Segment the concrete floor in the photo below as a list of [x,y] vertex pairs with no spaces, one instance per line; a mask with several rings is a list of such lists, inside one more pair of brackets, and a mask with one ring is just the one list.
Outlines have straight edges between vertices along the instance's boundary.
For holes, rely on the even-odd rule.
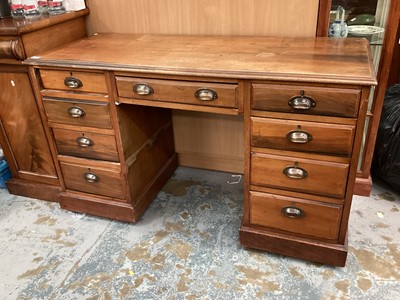
[[241,221],[243,188],[241,183],[231,185],[227,181],[236,181],[230,174],[185,168],[179,168],[148,209],[140,222],[134,225],[61,210],[58,204],[11,195],[5,190],[0,190],[0,299],[231,299],[400,299],[400,197],[376,184],[370,198],[354,196],[349,232],[349,253],[346,268],[329,267],[272,254],[243,249],[238,242],[238,229]]

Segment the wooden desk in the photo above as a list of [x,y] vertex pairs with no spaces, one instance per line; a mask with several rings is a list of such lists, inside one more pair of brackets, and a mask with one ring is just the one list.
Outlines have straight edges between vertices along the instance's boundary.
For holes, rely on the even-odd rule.
[[61,180],[60,204],[63,208],[135,223],[150,202],[173,172],[178,163],[174,148],[171,114],[171,109],[227,114],[243,115],[244,131],[236,134],[244,135],[245,163],[244,173],[245,183],[243,222],[240,231],[241,243],[246,246],[333,265],[344,265],[347,253],[347,227],[370,86],[376,84],[367,41],[360,39],[231,37],[166,36],[106,34],[91,37],[27,60],[35,86],[35,91],[56,167]]

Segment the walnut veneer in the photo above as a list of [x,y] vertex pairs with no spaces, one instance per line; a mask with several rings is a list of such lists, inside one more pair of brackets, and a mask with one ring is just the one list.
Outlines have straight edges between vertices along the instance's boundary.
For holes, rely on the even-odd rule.
[[23,60],[40,52],[57,47],[84,37],[86,33],[84,18],[88,13],[88,9],[77,12],[68,13],[57,16],[44,16],[36,20],[15,20],[11,18],[0,19],[0,142],[12,173],[12,179],[8,180],[7,185],[10,193],[58,202],[58,193],[60,189],[60,181],[47,139],[46,130],[43,125],[32,88],[27,66],[22,63]]
[[244,136],[244,208],[243,221],[240,231],[240,241],[244,246],[269,251],[322,263],[344,266],[347,253],[347,230],[357,166],[370,86],[376,83],[367,41],[359,39],[234,37],[180,36],[100,34],[28,59],[44,127],[50,132],[49,141],[57,172],[62,180],[61,206],[68,209],[136,223],[152,199],[173,172],[178,163],[174,148],[171,109],[231,115],[243,115],[244,130],[236,134]]

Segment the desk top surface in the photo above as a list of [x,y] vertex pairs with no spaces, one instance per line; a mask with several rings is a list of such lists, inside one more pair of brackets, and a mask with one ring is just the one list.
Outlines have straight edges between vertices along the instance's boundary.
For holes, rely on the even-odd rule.
[[365,39],[301,38],[247,37],[205,36],[133,35],[129,34],[99,34],[28,59],[26,63],[32,65],[64,67],[78,67],[92,69],[146,73],[240,79],[278,80],[306,82],[371,85],[376,85],[376,80],[368,43]]

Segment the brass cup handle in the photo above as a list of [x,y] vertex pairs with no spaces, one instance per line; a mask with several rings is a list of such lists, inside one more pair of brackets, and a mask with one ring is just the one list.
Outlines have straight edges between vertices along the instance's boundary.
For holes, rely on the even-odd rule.
[[68,112],[69,115],[74,118],[80,118],[84,116],[86,114],[84,110],[81,108],[77,106],[72,106],[74,107],[70,107],[67,112]]
[[312,139],[312,135],[306,131],[302,130],[293,130],[288,133],[286,137],[290,142],[300,144],[304,144],[310,142]]
[[66,77],[64,81],[64,85],[68,87],[69,88],[75,89],[80,88],[84,85],[83,84],[81,80],[75,77],[71,77],[73,76],[69,77]]
[[198,100],[205,101],[210,101],[214,100],[218,98],[218,96],[217,92],[211,89],[200,89],[196,91],[195,96]]
[[95,173],[88,172],[83,174],[83,178],[89,183],[93,183],[98,182],[100,181],[100,177],[94,174]]
[[289,207],[284,207],[281,209],[281,213],[285,216],[290,218],[294,218],[297,219],[302,218],[305,214],[303,210],[299,208],[291,206],[287,206]]
[[154,93],[154,92],[153,88],[149,85],[145,83],[139,83],[141,84],[136,84],[133,88],[133,90],[137,95],[144,96],[150,95]]
[[81,147],[84,148],[90,147],[88,146],[93,146],[94,144],[94,142],[90,139],[86,137],[82,136],[81,136],[76,139],[76,143]]
[[299,167],[293,166],[287,166],[289,167],[284,168],[283,172],[288,178],[293,179],[303,179],[307,177],[308,175],[307,171]]
[[299,96],[295,96],[290,99],[288,103],[289,106],[295,109],[302,110],[308,110],[316,106],[316,103],[314,99],[308,96],[304,96],[304,91],[301,91]]

